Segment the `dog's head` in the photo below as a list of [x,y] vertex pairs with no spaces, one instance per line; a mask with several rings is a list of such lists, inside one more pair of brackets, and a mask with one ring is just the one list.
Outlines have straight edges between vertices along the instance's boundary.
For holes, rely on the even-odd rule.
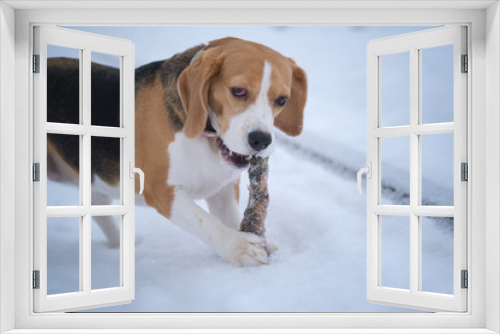
[[274,146],[274,125],[290,136],[297,136],[302,132],[303,114],[307,93],[307,80],[305,72],[292,60],[265,46],[251,42],[233,38],[226,38],[211,42],[192,62],[181,74],[178,81],[178,87],[181,99],[186,115],[186,119],[183,130],[186,137],[195,138],[202,135],[208,120],[217,133],[217,145],[225,159],[235,167],[247,167],[250,155],[269,156]]

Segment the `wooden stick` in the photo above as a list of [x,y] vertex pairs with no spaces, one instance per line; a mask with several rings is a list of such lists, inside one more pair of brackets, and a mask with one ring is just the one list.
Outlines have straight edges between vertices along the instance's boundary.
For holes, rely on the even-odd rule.
[[[267,209],[269,202],[268,188],[267,184],[268,172],[268,158],[257,157],[253,156],[250,161],[250,165],[248,170],[250,182],[249,188],[249,199],[240,227],[241,231],[254,233],[260,237],[265,238],[265,220],[267,216]],[[267,250],[266,245],[263,246]]]

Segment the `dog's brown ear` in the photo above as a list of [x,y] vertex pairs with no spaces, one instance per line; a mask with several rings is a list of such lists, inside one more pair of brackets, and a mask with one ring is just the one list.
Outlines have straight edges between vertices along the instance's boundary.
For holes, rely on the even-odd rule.
[[301,68],[291,59],[290,59],[292,66],[292,78],[291,95],[283,109],[274,120],[274,125],[287,134],[291,136],[297,136],[302,132],[303,124],[303,114],[307,96],[307,77],[305,71]]
[[178,89],[183,107],[186,114],[186,119],[183,129],[184,133],[187,138],[195,138],[201,135],[206,125],[208,114],[208,96],[210,79],[220,72],[221,62],[215,47],[200,53],[194,60],[180,75],[178,81]]

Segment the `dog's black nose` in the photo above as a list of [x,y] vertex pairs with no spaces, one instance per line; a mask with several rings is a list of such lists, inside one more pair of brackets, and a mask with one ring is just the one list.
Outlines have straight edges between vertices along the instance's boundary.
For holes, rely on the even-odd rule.
[[254,131],[248,134],[248,141],[251,147],[257,151],[261,151],[265,149],[271,144],[272,140],[271,134],[270,134],[266,132],[258,131]]

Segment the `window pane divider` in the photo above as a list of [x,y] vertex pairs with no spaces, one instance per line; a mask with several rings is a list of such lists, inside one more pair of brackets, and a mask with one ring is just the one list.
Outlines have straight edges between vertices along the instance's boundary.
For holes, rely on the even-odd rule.
[[90,126],[90,133],[92,136],[107,137],[113,137],[122,138],[127,137],[130,133],[129,129],[121,128],[108,127],[100,126]]
[[427,124],[417,125],[411,128],[413,133],[418,135],[437,134],[444,134],[453,133],[454,131],[454,124],[455,123],[452,122],[448,123]]
[[76,124],[56,123],[51,123],[47,122],[46,129],[47,129],[47,133],[57,134],[72,135],[84,135],[88,133],[88,128],[85,126]]
[[411,127],[409,126],[400,126],[396,127],[391,127],[379,128],[373,129],[370,134],[378,138],[383,137],[389,137],[408,136],[411,132]]
[[412,207],[412,213],[418,216],[441,217],[454,217],[455,213],[455,208],[453,207],[441,206],[414,206],[416,207]]
[[373,207],[371,211],[375,214],[380,215],[410,215],[411,211],[411,210],[410,206],[406,205],[378,205]]
[[99,206],[95,205],[97,206],[91,206],[90,210],[90,214],[94,216],[101,215],[124,215],[128,213],[128,212],[132,209],[122,205],[105,205]]
[[47,123],[47,133],[59,134],[72,135],[85,135],[90,134],[91,136],[108,137],[124,138],[130,135],[130,131],[128,129],[120,128],[109,127],[99,126],[94,126],[74,124],[56,123]]
[[454,217],[454,213],[455,211],[454,207],[448,206],[424,206],[384,205],[377,205],[372,208],[371,212],[378,215],[399,215],[408,216],[411,214],[418,216],[441,217]]
[[407,126],[387,127],[381,128],[377,128],[372,130],[371,134],[378,138],[385,137],[391,137],[408,136],[412,133],[418,135],[439,134],[443,134],[454,133],[454,122],[448,123],[426,124]]
[[68,217],[83,216],[87,214],[88,212],[88,208],[81,206],[68,206],[60,207],[52,206],[48,206],[46,210],[47,217]]
[[63,207],[51,206],[47,207],[47,217],[71,217],[84,216],[88,214],[95,216],[122,215],[127,214],[132,209],[122,205],[95,205],[90,207],[82,206],[67,206]]

